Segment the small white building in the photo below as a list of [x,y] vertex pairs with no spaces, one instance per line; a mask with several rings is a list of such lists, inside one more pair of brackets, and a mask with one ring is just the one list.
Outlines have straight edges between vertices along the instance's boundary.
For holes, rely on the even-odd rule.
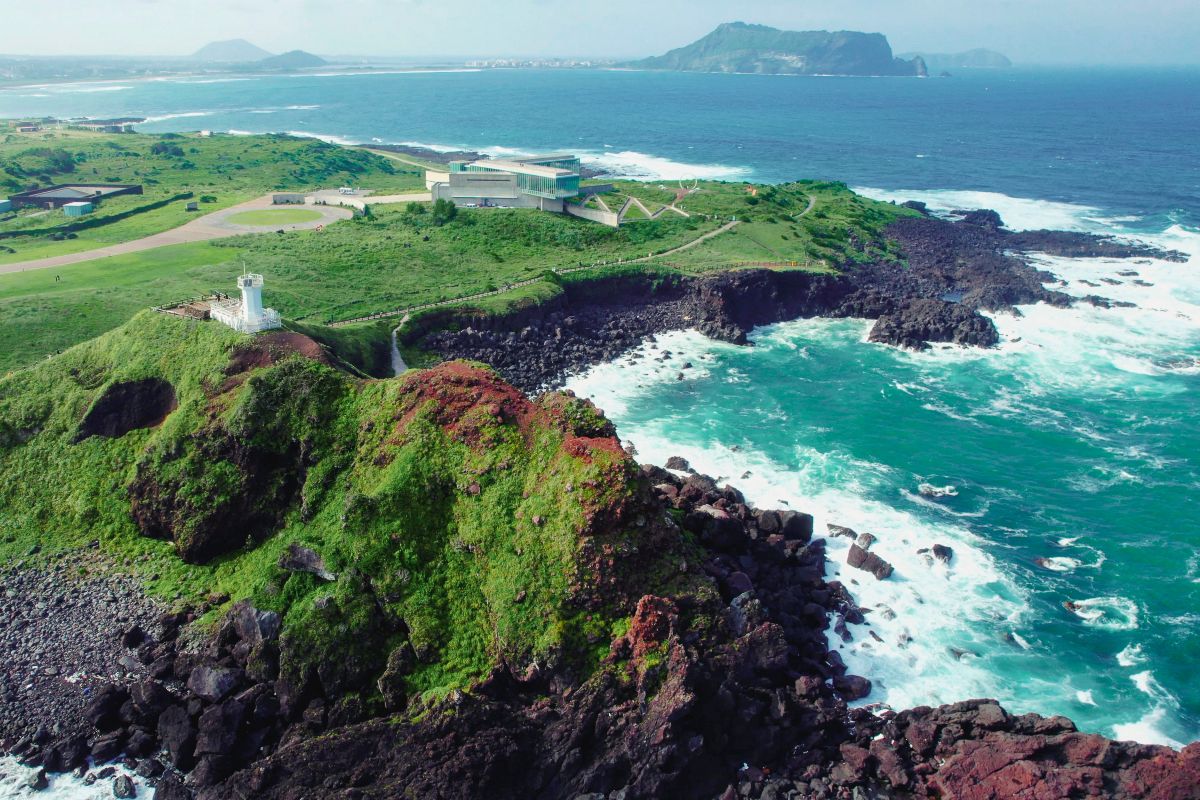
[[261,294],[264,280],[261,274],[249,273],[238,277],[237,284],[241,294],[241,301],[234,299],[215,300],[210,303],[210,313],[213,318],[240,332],[251,333],[281,328],[281,317],[275,309],[263,308]]

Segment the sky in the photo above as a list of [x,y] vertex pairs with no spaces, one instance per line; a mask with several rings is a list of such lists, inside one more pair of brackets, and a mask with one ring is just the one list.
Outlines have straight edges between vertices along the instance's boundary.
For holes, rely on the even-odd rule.
[[0,53],[44,55],[185,55],[214,40],[244,38],[274,53],[299,48],[322,54],[427,58],[437,56],[486,57],[519,56],[634,58],[657,54],[699,38],[722,22],[738,20],[795,30],[839,29],[886,33],[895,52],[956,52],[981,46],[999,50],[1017,62],[1028,64],[1200,64],[1200,2],[1196,0],[651,0],[378,0],[0,0]]

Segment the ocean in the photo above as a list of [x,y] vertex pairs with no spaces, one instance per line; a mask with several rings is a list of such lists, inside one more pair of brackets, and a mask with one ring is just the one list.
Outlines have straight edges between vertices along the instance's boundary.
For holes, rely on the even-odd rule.
[[[791,507],[878,537],[874,549],[897,567],[887,582],[844,567],[846,540],[830,539],[831,568],[871,613],[841,646],[847,664],[876,683],[869,701],[900,707],[995,696],[1013,711],[1067,715],[1085,732],[1178,746],[1200,736],[1200,504],[1200,70],[1013,70],[931,79],[812,78],[597,71],[467,71],[244,78],[212,77],[14,88],[0,91],[0,115],[147,116],[143,131],[284,131],[341,142],[404,143],[490,152],[575,151],[596,167],[653,181],[835,179],[877,199],[922,199],[934,209],[993,207],[1013,229],[1060,228],[1135,237],[1189,254],[1189,263],[1041,258],[1074,295],[1098,294],[1137,304],[1133,309],[1027,307],[995,317],[1003,344],[987,351],[943,347],[915,354],[865,342],[869,322],[807,319],[757,329],[753,347],[732,347],[684,330],[570,380],[569,387],[596,400],[645,460],[661,463],[674,454],[742,489],[757,505]],[[937,542],[954,548],[950,565],[930,565],[919,551]],[[676,355],[665,364],[654,359],[665,348]]]

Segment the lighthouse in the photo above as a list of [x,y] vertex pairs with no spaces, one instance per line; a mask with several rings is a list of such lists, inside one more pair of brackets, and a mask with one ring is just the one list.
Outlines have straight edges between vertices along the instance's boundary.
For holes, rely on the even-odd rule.
[[236,279],[242,300],[226,299],[215,300],[210,303],[210,313],[213,318],[240,332],[247,333],[254,333],[281,327],[281,320],[278,312],[273,309],[263,307],[262,300],[263,275],[255,273],[245,273]]
[[263,277],[259,274],[244,274],[238,278],[238,286],[241,292],[242,300],[241,308],[242,318],[246,323],[250,324],[262,317],[264,311],[261,297],[263,282]]

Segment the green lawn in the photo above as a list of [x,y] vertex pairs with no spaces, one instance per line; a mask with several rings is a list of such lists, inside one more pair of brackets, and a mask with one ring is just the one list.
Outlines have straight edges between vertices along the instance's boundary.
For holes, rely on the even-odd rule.
[[237,225],[254,226],[268,226],[305,223],[321,219],[321,213],[311,209],[296,208],[298,209],[274,209],[254,210],[237,213],[226,218],[227,222]]
[[0,275],[0,339],[6,343],[0,350],[0,374],[38,360],[118,326],[142,309],[174,299],[181,299],[218,288],[229,292],[241,267],[234,260],[238,252],[201,243],[176,246],[78,264],[57,270],[47,269]]
[[[114,182],[143,184],[145,194],[103,199],[94,213],[84,218],[89,225],[189,191],[204,214],[279,190],[307,190],[351,184],[389,194],[424,189],[423,172],[418,168],[360,150],[345,148],[314,140],[278,135],[248,136],[149,135],[137,134],[109,135],[75,131],[46,131],[25,135],[0,122],[0,197],[33,187],[73,182],[88,183]],[[0,264],[77,252],[135,239],[174,228],[195,217],[197,212],[187,212],[185,199],[111,223],[69,233],[63,226],[80,220],[66,218],[60,210],[23,209],[10,219],[0,219]],[[13,231],[32,231],[31,235],[3,237]]]

